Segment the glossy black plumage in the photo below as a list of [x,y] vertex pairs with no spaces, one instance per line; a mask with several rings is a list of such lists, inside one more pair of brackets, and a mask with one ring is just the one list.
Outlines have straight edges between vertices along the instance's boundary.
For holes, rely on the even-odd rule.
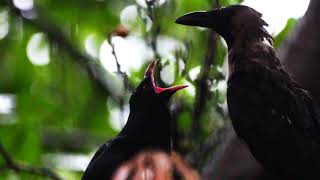
[[187,25],[207,27],[211,28],[221,35],[227,41],[229,52],[229,75],[227,93],[227,99],[230,116],[234,128],[238,136],[245,141],[253,155],[263,166],[267,170],[275,175],[280,179],[294,180],[311,179],[320,179],[320,112],[318,104],[314,101],[310,94],[299,86],[282,67],[275,54],[272,44],[272,38],[264,27],[267,23],[261,19],[261,14],[250,7],[238,5],[228,7],[200,13],[188,14],[177,19],[177,23]]
[[82,178],[84,180],[98,180],[111,179],[114,172],[120,164],[128,160],[142,150],[149,149],[161,150],[167,152],[171,152],[171,124],[172,118],[168,106],[169,98],[177,91],[187,86],[175,86],[168,88],[161,88],[156,86],[153,77],[153,69],[156,62],[152,62],[149,66],[146,72],[145,79],[140,84],[130,98],[130,112],[127,123],[118,135],[118,136],[104,144],[103,144],[95,154],[88,166]]

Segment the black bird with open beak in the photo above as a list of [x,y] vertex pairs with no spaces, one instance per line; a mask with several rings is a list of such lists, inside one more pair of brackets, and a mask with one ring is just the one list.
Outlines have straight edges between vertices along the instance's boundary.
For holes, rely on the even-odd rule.
[[144,80],[139,85],[134,93],[130,96],[130,113],[126,124],[118,135],[114,138],[101,146],[99,150],[95,154],[88,166],[82,178],[84,180],[104,180],[111,179],[112,176],[117,167],[122,163],[128,160],[142,150],[150,149],[171,152],[171,124],[172,119],[168,105],[171,96],[177,91],[187,87],[188,86],[183,85],[166,88],[162,88],[157,86],[154,79],[154,69],[156,64],[156,60],[149,65],[146,71]]
[[290,76],[284,69],[276,55],[272,43],[272,37],[266,30],[267,23],[261,18],[262,14],[247,6],[237,5],[217,9],[210,11],[189,13],[177,19],[176,23],[185,25],[194,26],[207,27],[212,29],[223,37],[227,43],[229,52],[228,65],[229,63],[229,75],[227,93],[227,100],[230,117],[234,128],[238,136],[245,141],[254,157],[258,160],[265,169],[281,179],[296,180],[302,179],[315,180],[320,178],[320,111],[319,107],[310,94],[301,88]]

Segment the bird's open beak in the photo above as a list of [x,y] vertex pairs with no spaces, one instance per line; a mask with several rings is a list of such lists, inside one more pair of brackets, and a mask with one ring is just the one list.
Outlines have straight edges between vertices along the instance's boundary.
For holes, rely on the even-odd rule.
[[173,94],[177,91],[185,88],[189,86],[185,85],[182,85],[174,86],[166,88],[164,88],[158,87],[154,79],[154,73],[155,67],[158,61],[158,60],[156,61],[152,61],[154,62],[150,63],[146,70],[145,74],[145,78],[150,78],[152,82],[152,86],[156,94],[161,94],[159,93],[167,92],[171,94]]
[[184,25],[193,26],[206,27],[210,27],[210,21],[213,20],[209,18],[211,17],[210,15],[212,11],[200,11],[198,12],[193,12],[186,14],[182,16],[177,19],[176,19],[175,23]]

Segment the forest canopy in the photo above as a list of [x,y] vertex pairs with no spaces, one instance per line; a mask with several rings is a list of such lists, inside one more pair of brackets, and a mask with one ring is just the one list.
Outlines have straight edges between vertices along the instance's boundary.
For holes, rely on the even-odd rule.
[[[187,89],[179,92],[172,98],[170,106],[175,121],[174,150],[186,157],[210,136],[230,125],[226,104],[226,81],[228,74],[226,66],[227,50],[225,42],[218,36],[210,31],[202,28],[188,28],[174,23],[176,18],[188,12],[199,10],[207,10],[228,5],[242,3],[250,5],[251,1],[233,0],[123,0],[119,1],[103,0],[2,0],[0,4],[0,179],[49,179],[56,175],[64,179],[79,179],[96,149],[107,140],[115,136],[125,123],[129,112],[128,98],[142,78],[147,65],[156,58],[160,60],[156,75],[157,82],[162,87],[180,84],[190,85]],[[274,39],[274,47],[279,48],[295,26],[298,17],[288,17],[278,30],[270,29]],[[196,164],[202,166],[213,154],[207,154]],[[300,11],[302,17],[309,2],[304,1],[305,8]],[[276,1],[272,1],[276,7]]]

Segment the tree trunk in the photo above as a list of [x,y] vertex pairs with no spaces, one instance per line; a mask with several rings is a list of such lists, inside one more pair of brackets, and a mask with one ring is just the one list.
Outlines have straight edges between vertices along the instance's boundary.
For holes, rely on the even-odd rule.
[[319,81],[320,73],[319,69],[320,67],[320,45],[319,47],[320,37],[320,1],[316,0],[311,0],[309,7],[305,15],[299,22],[294,31],[288,39],[284,42],[279,51],[279,57],[288,72],[289,72],[293,75],[292,77],[303,87],[307,90],[310,91],[313,96],[320,100],[320,85]]

